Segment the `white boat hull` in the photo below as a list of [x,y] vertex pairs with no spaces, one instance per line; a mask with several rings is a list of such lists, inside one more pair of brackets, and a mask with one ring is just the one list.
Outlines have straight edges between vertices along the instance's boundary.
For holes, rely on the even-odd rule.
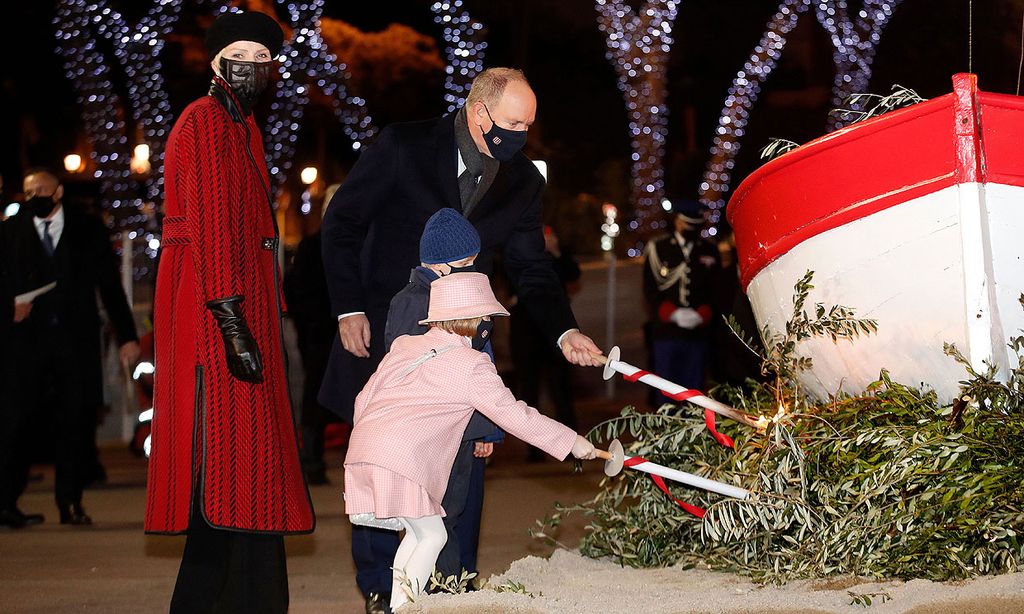
[[976,369],[984,369],[986,362],[998,367],[1002,378],[1017,360],[1006,344],[1010,337],[1024,333],[1024,310],[1018,302],[1024,283],[1024,188],[1010,185],[969,183],[957,184],[886,209],[816,235],[800,243],[759,271],[746,288],[758,323],[779,334],[791,316],[794,283],[808,270],[816,272],[806,309],[816,304],[851,306],[859,317],[878,320],[878,333],[849,340],[811,339],[799,344],[798,354],[813,358],[814,368],[801,374],[800,381],[805,390],[821,400],[837,392],[856,393],[864,390],[885,368],[900,383],[933,388],[944,403],[955,397],[966,370],[943,352],[944,342],[956,345]]

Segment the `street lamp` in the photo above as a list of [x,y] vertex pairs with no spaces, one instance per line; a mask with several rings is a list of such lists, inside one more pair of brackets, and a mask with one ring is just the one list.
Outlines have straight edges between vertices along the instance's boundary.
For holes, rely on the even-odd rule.
[[[606,347],[614,346],[616,308],[616,274],[617,260],[614,248],[615,238],[620,234],[620,228],[616,220],[618,213],[617,207],[613,203],[605,202],[602,206],[602,213],[604,217],[604,221],[601,227],[603,234],[601,238],[601,247],[604,252],[607,265],[606,324]],[[606,396],[610,399],[614,398],[615,390],[614,378],[606,381]]]
[[300,173],[300,180],[308,187],[302,192],[300,209],[301,215],[308,215],[311,211],[312,207],[311,198],[311,186],[317,181],[318,175],[318,168],[311,166],[302,169]]
[[82,156],[78,154],[70,154],[64,157],[64,166],[67,172],[72,173],[77,173],[82,171],[84,167]]
[[151,169],[150,160],[150,149],[148,144],[142,143],[135,146],[133,150],[133,154],[130,163],[130,168],[133,173],[140,174],[147,174]]
[[302,169],[300,173],[300,178],[303,184],[307,185],[311,185],[317,180],[318,176],[318,168],[310,166]]
[[620,228],[616,221],[617,215],[617,207],[611,203],[604,203],[602,207],[602,212],[605,218],[604,222],[601,227],[603,234],[601,241],[602,250],[606,252],[611,252],[614,248],[614,239],[620,234]]

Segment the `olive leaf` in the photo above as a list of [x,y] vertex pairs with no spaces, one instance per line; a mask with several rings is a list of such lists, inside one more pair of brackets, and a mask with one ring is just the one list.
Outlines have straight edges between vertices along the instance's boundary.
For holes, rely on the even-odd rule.
[[[629,471],[605,480],[593,500],[573,505],[558,505],[554,514],[539,522],[535,534],[550,541],[567,514],[585,514],[589,521],[579,550],[588,557],[610,557],[632,567],[699,566],[742,573],[762,582],[843,575],[882,578],[924,578],[942,582],[1024,569],[1024,409],[1024,334],[1008,340],[1018,363],[1002,378],[990,364],[978,373],[955,347],[947,344],[945,353],[965,367],[957,419],[952,421],[953,405],[940,405],[935,392],[894,382],[886,369],[861,395],[836,395],[824,402],[811,401],[797,388],[796,375],[812,363],[795,355],[801,341],[812,337],[851,338],[877,330],[874,320],[859,320],[849,307],[814,305],[810,316],[805,308],[813,276],[810,271],[795,284],[794,309],[784,331],[773,335],[762,330],[766,350],[764,368],[775,380],[714,389],[715,397],[755,414],[775,416],[781,401],[788,411],[762,434],[732,422],[722,422],[719,429],[734,438],[735,449],[724,448],[707,435],[699,407],[667,405],[648,413],[629,407],[588,434],[593,442],[621,438],[629,454],[748,489],[754,496],[744,502],[669,482],[672,496],[707,510],[702,520],[685,512],[653,485],[645,474]],[[851,604],[869,605],[872,600],[886,600],[884,593],[852,594]]]

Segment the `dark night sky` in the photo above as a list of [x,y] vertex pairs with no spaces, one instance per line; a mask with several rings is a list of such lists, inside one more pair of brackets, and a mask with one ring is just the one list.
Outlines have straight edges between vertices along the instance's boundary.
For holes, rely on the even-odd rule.
[[[593,0],[465,0],[466,8],[488,27],[487,64],[523,67],[539,96],[538,125],[530,141],[535,153],[541,148],[551,167],[551,194],[574,195],[585,190],[610,198],[624,194],[629,150],[624,109],[596,22]],[[669,194],[694,196],[726,90],[778,6],[774,1],[760,0],[682,0],[668,74],[670,121],[667,162]],[[5,194],[13,194],[23,164],[53,161],[75,148],[79,127],[73,93],[55,56],[51,24],[54,2],[22,2],[5,5],[5,22],[23,32],[21,38],[3,37],[2,99],[3,116],[0,124],[0,169],[6,181]],[[871,90],[885,93],[894,82],[914,89],[927,98],[950,91],[950,74],[968,69],[967,0],[903,0],[883,34],[875,62]],[[772,136],[804,142],[822,134],[829,105],[810,94],[830,88],[833,74],[830,43],[810,10],[790,37],[780,66],[767,82],[760,102],[754,109],[735,173],[738,179],[758,165],[757,151]],[[984,90],[1013,93],[1016,87],[1023,0],[981,0],[974,2],[974,66]],[[433,23],[428,0],[391,0],[387,2],[351,2],[327,0],[325,13],[369,32],[382,29],[392,22],[402,23],[437,39],[441,29]],[[416,119],[442,110],[440,85],[425,86],[422,99],[403,117],[402,107],[385,121]],[[327,153],[344,166],[351,162],[347,141],[336,125],[326,128]],[[29,149],[29,161],[18,146],[25,141],[26,117],[32,118],[40,142]],[[685,108],[692,108],[693,134],[688,133]],[[178,93],[183,103],[203,93]],[[111,0],[113,6],[128,7],[128,2]],[[135,11],[149,3],[131,2]]]

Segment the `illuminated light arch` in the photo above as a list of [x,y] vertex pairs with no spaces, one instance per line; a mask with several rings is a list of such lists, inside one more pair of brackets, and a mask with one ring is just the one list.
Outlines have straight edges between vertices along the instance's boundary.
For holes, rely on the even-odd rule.
[[447,104],[447,112],[453,112],[464,105],[474,78],[483,70],[485,52],[488,44],[484,41],[485,32],[483,24],[476,20],[464,9],[462,0],[445,0],[432,3],[431,9],[435,14],[435,23],[442,25],[447,59],[444,100]]
[[634,209],[634,219],[628,224],[631,230],[648,233],[665,225],[657,214],[665,190],[664,171],[665,144],[667,131],[666,82],[667,62],[673,41],[672,32],[679,2],[675,0],[647,0],[638,12],[621,0],[596,0],[599,29],[605,36],[607,50],[606,56],[615,68],[618,78],[618,86],[623,95],[628,115],[631,144],[631,198]]
[[120,99],[113,89],[110,65],[106,56],[98,47],[93,28],[105,19],[102,13],[95,15],[90,12],[91,3],[75,0],[67,0],[58,4],[54,20],[57,51],[64,59],[64,69],[76,92],[85,129],[93,150],[90,155],[95,167],[92,175],[99,180],[103,202],[111,208],[116,230],[123,230],[139,226],[145,219],[139,220],[141,200],[133,193],[130,166],[130,152],[125,123],[117,111],[122,107]]
[[[734,79],[727,95],[712,144],[709,161],[698,189],[700,201],[709,208],[710,234],[716,233],[715,225],[721,220],[732,178],[731,173],[749,117],[749,111],[758,98],[762,84],[775,68],[786,43],[786,37],[797,24],[800,15],[813,6],[817,20],[827,32],[834,48],[833,59],[836,66],[836,74],[833,86],[832,105],[837,108],[850,93],[866,91],[871,74],[871,65],[882,30],[901,0],[866,0],[855,20],[851,22],[845,0],[784,0],[768,23],[764,34]],[[840,127],[844,124],[837,116],[828,119],[829,130]]]
[[[834,47],[833,61],[836,67],[836,74],[833,86],[832,108],[839,108],[850,95],[867,91],[877,44],[880,40],[881,32],[888,23],[894,10],[902,0],[865,0],[854,20],[850,20],[846,0],[833,0],[829,2],[820,2],[815,6],[818,21],[828,33]],[[836,114],[829,116],[828,125],[831,131],[848,123]]]
[[749,118],[749,110],[759,96],[762,84],[775,68],[785,46],[787,34],[797,25],[800,15],[810,7],[812,0],[784,0],[767,24],[764,34],[733,80],[728,92],[715,134],[709,160],[698,193],[700,201],[710,209],[709,219],[713,224],[719,222],[725,203],[724,195],[728,192],[736,155]]
[[163,170],[164,148],[173,117],[165,87],[160,56],[167,36],[178,21],[183,3],[179,0],[158,0],[137,24],[129,24],[119,12],[109,7],[105,0],[89,3],[86,8],[99,33],[113,45],[114,53],[128,79],[127,86],[133,117],[141,129],[145,143],[149,146],[151,170],[147,179],[147,198],[155,203],[163,198]]

